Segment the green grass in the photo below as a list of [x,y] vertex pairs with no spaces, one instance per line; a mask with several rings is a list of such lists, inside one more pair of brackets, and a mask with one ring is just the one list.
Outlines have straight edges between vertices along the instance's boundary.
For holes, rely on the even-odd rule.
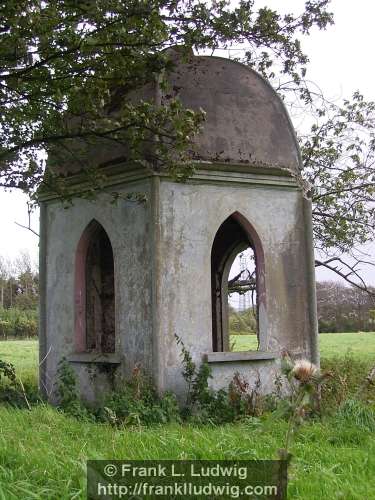
[[[48,407],[38,406],[30,412],[6,408],[0,409],[0,497],[6,500],[17,499],[56,499],[85,498],[85,464],[87,459],[265,459],[276,457],[277,449],[281,446],[286,429],[286,423],[278,420],[263,423],[258,420],[245,424],[223,426],[219,428],[175,425],[144,429],[115,429],[109,426],[81,422],[66,416]],[[322,423],[310,423],[305,425],[299,435],[293,450],[295,457],[290,473],[289,498],[298,499],[374,499],[375,483],[375,437],[371,432],[346,425],[336,418]]]
[[38,351],[38,340],[12,340],[10,341],[0,341],[0,359],[6,361],[12,362],[15,366],[17,374],[22,378],[33,379],[35,380],[38,368],[38,360],[39,356]]
[[[343,357],[350,351],[355,358],[360,358],[364,360],[375,360],[375,332],[365,332],[361,333],[319,334],[319,345],[322,358]],[[235,346],[233,350],[238,351],[255,350],[257,347],[257,340],[255,335],[231,335],[231,341]]]
[[[46,405],[38,405],[30,411],[0,406],[0,500],[26,499],[85,499],[85,466],[87,459],[267,459],[277,457],[277,450],[282,447],[287,425],[284,421],[271,417],[250,420],[246,423],[216,427],[209,426],[173,425],[149,428],[130,428],[117,429],[107,425],[80,421],[70,417]],[[294,457],[289,475],[288,498],[301,500],[330,499],[358,500],[375,498],[375,431],[360,425],[344,414],[328,417],[321,421],[311,421],[305,424],[298,435],[292,450]],[[355,357],[367,360],[364,365],[368,366],[371,359],[375,359],[375,334],[324,334],[319,337],[323,359],[332,365],[345,362],[345,354],[350,346]],[[37,365],[37,343],[33,341],[0,342],[0,358],[13,362],[22,377],[35,377]]]
[[365,332],[361,333],[352,333],[330,334],[319,334],[319,343],[321,355],[322,358],[343,357],[349,352],[353,355],[354,358],[361,359],[365,361],[372,361],[375,365],[375,332]]
[[255,334],[253,335],[232,335],[230,336],[231,350],[236,352],[241,351],[256,350],[258,345],[256,336]]

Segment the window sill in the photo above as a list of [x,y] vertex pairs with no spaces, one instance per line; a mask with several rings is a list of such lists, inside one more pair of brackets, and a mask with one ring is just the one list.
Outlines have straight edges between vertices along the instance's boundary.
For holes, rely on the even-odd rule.
[[209,363],[237,362],[248,361],[253,361],[272,360],[277,358],[277,354],[272,352],[258,351],[241,351],[237,352],[218,352],[206,353],[204,356],[205,361]]
[[119,356],[114,353],[110,353],[104,354],[106,353],[84,352],[79,353],[74,353],[68,356],[68,361],[76,363],[88,363],[111,364],[120,364],[121,362],[120,356]]

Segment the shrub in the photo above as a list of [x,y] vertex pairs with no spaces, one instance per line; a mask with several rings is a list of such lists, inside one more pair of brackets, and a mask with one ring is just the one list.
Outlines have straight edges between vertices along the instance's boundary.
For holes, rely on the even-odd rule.
[[64,357],[58,365],[56,389],[58,400],[58,407],[65,412],[77,418],[108,423],[115,425],[145,425],[158,424],[176,421],[180,421],[179,407],[175,395],[166,392],[162,397],[159,397],[149,378],[142,371],[138,364],[134,369],[130,380],[122,382],[122,389],[118,391],[113,391],[106,399],[103,405],[93,408],[86,406],[79,398],[75,372]]
[[229,330],[231,335],[236,334],[255,334],[257,330],[257,322],[256,317],[252,308],[248,308],[243,311],[235,311],[234,309],[230,309],[229,322]]
[[187,384],[187,395],[186,406],[182,409],[182,414],[185,419],[192,419],[197,422],[204,423],[209,422],[215,424],[229,423],[244,418],[260,415],[263,411],[265,407],[262,403],[266,400],[260,396],[260,381],[259,377],[255,382],[253,387],[243,378],[236,373],[227,391],[223,389],[216,391],[209,387],[209,380],[211,377],[211,371],[208,363],[201,363],[198,369],[192,359],[191,355],[180,338],[176,335],[176,339],[181,348],[181,353],[183,368],[182,374]]
[[17,338],[35,338],[38,334],[38,314],[36,310],[23,310],[16,308],[11,308],[9,309],[0,309],[0,338],[6,339],[10,336],[13,336]]
[[62,358],[58,365],[57,374],[56,389],[58,400],[58,407],[67,413],[78,418],[90,419],[90,413],[81,401],[78,392],[75,373],[66,358]]
[[144,373],[139,364],[134,367],[130,380],[122,382],[122,390],[113,392],[106,400],[104,405],[97,410],[96,416],[100,421],[104,421],[118,425],[145,425],[158,424],[176,421],[180,421],[179,407],[175,396],[169,392],[160,397],[154,387],[150,378]]
[[136,398],[133,389],[129,383],[125,383],[124,388],[120,391],[114,391],[106,401],[104,405],[98,408],[95,412],[97,420],[117,425],[147,425],[162,424],[170,422],[177,422],[181,421],[178,403],[175,397],[172,393],[167,392],[162,397],[158,397],[152,386],[145,388],[145,392],[142,393]]
[[0,360],[0,401],[5,402],[13,406],[20,407],[26,407],[31,410],[30,403],[36,403],[39,399],[38,395],[34,389],[34,385],[26,384],[24,385],[21,379],[17,376],[14,364]]
[[0,360],[0,381],[3,378],[7,379],[10,383],[14,383],[16,380],[16,374],[14,365],[11,363]]
[[9,335],[10,335],[12,329],[11,328],[11,324],[9,321],[5,320],[0,320],[0,338],[6,340],[7,340]]

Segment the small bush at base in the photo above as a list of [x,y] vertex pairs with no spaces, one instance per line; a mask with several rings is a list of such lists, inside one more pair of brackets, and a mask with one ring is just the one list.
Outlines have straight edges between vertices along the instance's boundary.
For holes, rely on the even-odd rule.
[[58,399],[58,408],[71,415],[77,418],[92,420],[94,419],[88,408],[86,408],[80,399],[78,392],[77,383],[75,373],[66,358],[62,358],[58,365],[57,374],[56,391]]
[[159,424],[163,424],[171,422],[177,422],[181,421],[178,403],[174,395],[170,393],[166,393],[160,398],[154,393],[151,398],[150,395],[142,395],[138,398],[135,398],[131,387],[127,384],[124,389],[118,392],[114,392],[106,401],[104,405],[97,409],[95,412],[96,419],[101,422],[106,422],[115,425],[132,425],[143,426]]
[[65,412],[77,418],[106,423],[114,425],[148,425],[180,421],[179,407],[175,395],[166,392],[162,397],[159,397],[150,380],[142,371],[138,365],[134,368],[131,380],[122,382],[123,390],[112,392],[106,399],[103,405],[96,408],[89,407],[83,403],[79,397],[75,373],[64,357],[58,364],[56,390],[58,398],[58,407]]
[[16,407],[21,408],[26,407],[30,410],[30,404],[39,401],[39,396],[33,384],[26,383],[24,384],[21,379],[17,376],[14,364],[0,360],[0,402],[4,402]]

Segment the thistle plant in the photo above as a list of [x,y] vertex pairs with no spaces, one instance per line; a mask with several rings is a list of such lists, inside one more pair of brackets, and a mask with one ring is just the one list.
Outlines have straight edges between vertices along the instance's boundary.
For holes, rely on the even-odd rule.
[[320,387],[327,374],[322,374],[317,366],[305,359],[298,360],[293,362],[288,354],[283,353],[281,369],[289,382],[291,387],[291,397],[287,404],[288,426],[283,448],[278,451],[280,459],[290,461],[292,455],[289,451],[293,438],[307,415],[314,407],[314,403],[319,395]]

